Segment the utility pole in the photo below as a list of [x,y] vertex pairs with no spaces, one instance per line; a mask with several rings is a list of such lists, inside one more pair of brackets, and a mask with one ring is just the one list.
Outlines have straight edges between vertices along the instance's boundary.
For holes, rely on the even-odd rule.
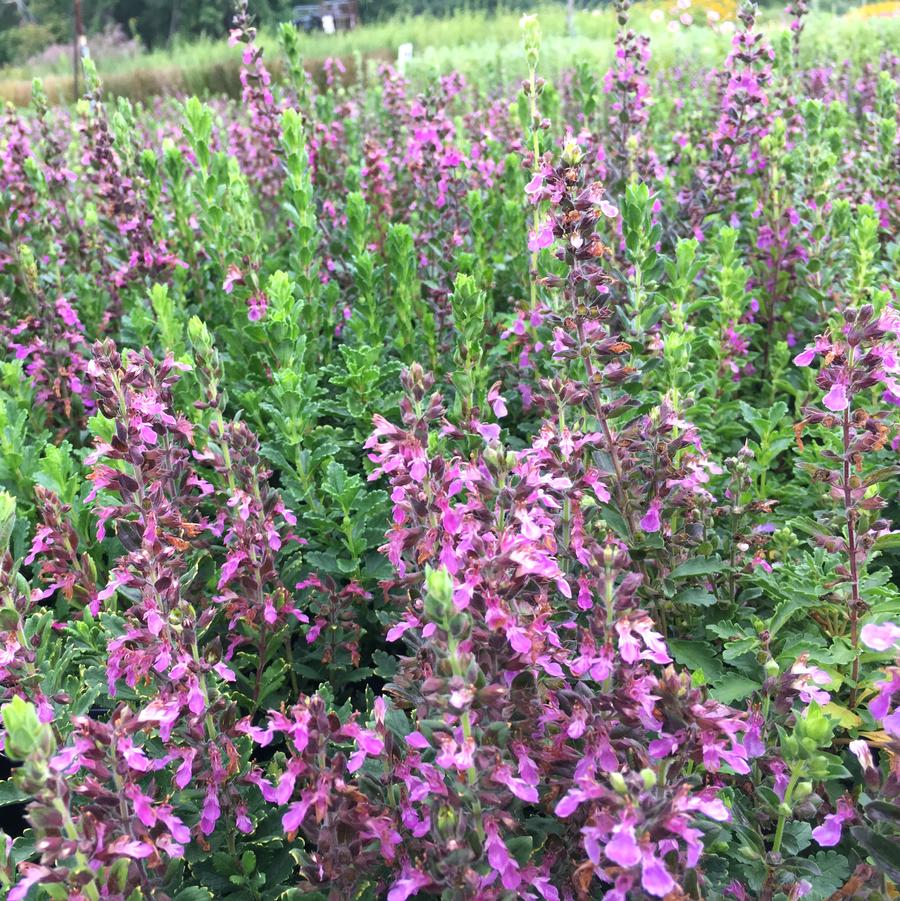
[[82,55],[86,55],[86,41],[84,34],[81,7],[81,0],[73,0],[73,84],[74,100],[77,104],[80,95],[79,90],[79,72],[81,64],[80,60]]

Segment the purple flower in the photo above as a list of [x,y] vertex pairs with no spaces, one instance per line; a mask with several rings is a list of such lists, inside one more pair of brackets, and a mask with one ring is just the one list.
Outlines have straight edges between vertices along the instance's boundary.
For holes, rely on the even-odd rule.
[[890,621],[880,624],[867,624],[861,628],[860,639],[867,647],[880,652],[888,651],[900,644],[900,627]]
[[533,230],[529,232],[528,249],[533,252],[537,252],[542,249],[553,246],[554,239],[553,223],[549,220],[545,220],[537,231]]
[[641,850],[636,840],[634,826],[627,822],[613,827],[611,836],[604,849],[606,856],[614,863],[627,868],[637,865],[642,858]]
[[221,813],[219,803],[214,789],[210,786],[204,801],[201,814],[200,826],[201,832],[205,835],[210,835],[214,830]]
[[421,889],[430,885],[432,881],[430,877],[419,870],[406,866],[402,872],[400,878],[395,881],[388,892],[387,901],[406,901]]
[[661,509],[661,501],[655,498],[651,503],[646,513],[641,519],[639,524],[641,529],[645,532],[651,533],[658,532],[661,527],[660,513]]
[[676,886],[675,882],[665,865],[650,849],[645,849],[643,853],[641,883],[645,891],[656,897],[663,897],[673,890]]
[[847,392],[847,386],[841,382],[836,382],[823,398],[824,405],[829,409],[835,412],[839,412],[845,410],[849,407],[850,401]]
[[831,847],[836,845],[840,842],[843,823],[856,817],[855,811],[848,799],[842,798],[838,800],[836,812],[825,816],[824,823],[812,831],[812,837],[821,847]]

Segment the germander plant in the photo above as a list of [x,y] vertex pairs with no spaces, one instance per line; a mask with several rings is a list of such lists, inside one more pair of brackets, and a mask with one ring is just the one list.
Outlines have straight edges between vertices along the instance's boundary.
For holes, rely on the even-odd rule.
[[898,793],[897,405],[896,55],[878,52],[878,29],[844,61],[803,2],[787,8],[784,27],[750,7],[710,28],[680,8],[677,65],[663,65],[665,45],[640,8],[620,3],[607,23],[616,45],[606,76],[581,57],[560,75],[552,23],[523,18],[524,83],[484,64],[480,75],[381,67],[376,82],[341,59],[307,73],[293,28],[279,30],[286,66],[260,45],[245,7],[236,16],[241,98],[166,98],[146,107],[108,98],[90,65],[85,99],[71,110],[52,108],[38,84],[31,109],[6,113],[0,145],[0,326],[9,350],[0,370],[0,709],[2,716],[0,895],[15,899],[484,899],[838,899],[891,897],[900,876]]

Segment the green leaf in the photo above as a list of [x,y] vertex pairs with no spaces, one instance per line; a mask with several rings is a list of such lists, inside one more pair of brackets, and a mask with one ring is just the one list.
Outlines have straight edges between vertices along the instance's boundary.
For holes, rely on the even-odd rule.
[[794,855],[798,854],[810,845],[812,841],[812,826],[808,823],[796,820],[793,820],[786,823],[784,828],[782,852],[787,855]]
[[900,830],[900,805],[890,803],[883,801],[873,801],[866,806],[865,811],[866,815],[874,821],[879,821],[893,823],[898,830]]
[[212,893],[206,888],[198,886],[191,886],[183,889],[174,897],[173,901],[208,901],[213,898]]
[[30,796],[22,791],[10,780],[4,780],[0,782],[0,807],[21,803],[28,800]]
[[721,571],[725,566],[724,561],[717,557],[697,557],[684,562],[671,571],[670,576],[671,579],[677,579],[695,576],[713,574]]
[[702,670],[708,681],[715,683],[721,679],[723,674],[722,665],[713,648],[704,642],[688,640],[669,640],[669,648],[676,661],[692,671]]
[[755,637],[748,637],[727,643],[722,655],[723,659],[727,661],[733,661],[745,654],[755,649],[759,643],[759,639]]
[[600,505],[603,518],[607,525],[617,533],[620,538],[629,539],[629,528],[624,518],[620,512],[610,505]]
[[17,864],[34,856],[36,852],[35,844],[37,839],[33,829],[29,828],[23,832],[23,834],[14,840],[12,852],[10,858],[13,863]]
[[679,592],[674,599],[676,603],[697,606],[707,607],[715,605],[718,599],[712,594],[703,589],[695,588],[688,588]]
[[881,535],[876,538],[873,544],[873,550],[882,550],[900,548],[900,532],[890,532]]
[[375,664],[375,674],[384,679],[391,679],[397,672],[398,665],[397,658],[379,649],[375,649],[372,656]]
[[895,883],[900,883],[900,843],[878,834],[868,827],[864,826],[855,826],[850,830],[853,836],[872,858],[877,868]]
[[529,834],[522,836],[515,836],[506,840],[505,843],[510,853],[516,860],[520,866],[526,865],[530,858],[533,847],[533,839]]
[[817,872],[811,872],[808,880],[812,886],[810,892],[804,896],[805,901],[826,901],[849,879],[850,869],[849,864],[843,856],[833,851],[823,851],[806,860],[814,865]]
[[230,854],[223,852],[213,853],[212,862],[213,867],[218,874],[222,876],[229,876],[237,874],[240,872],[237,861]]
[[761,687],[759,683],[746,677],[737,674],[727,676],[709,692],[715,699],[725,704],[729,704],[748,697]]

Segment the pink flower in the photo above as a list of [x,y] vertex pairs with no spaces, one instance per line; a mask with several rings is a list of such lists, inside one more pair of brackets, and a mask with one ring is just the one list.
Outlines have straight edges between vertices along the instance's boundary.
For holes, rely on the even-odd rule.
[[521,877],[518,864],[510,854],[504,842],[500,836],[495,823],[488,821],[485,825],[486,840],[485,845],[488,861],[492,868],[500,874],[502,883],[507,890],[512,891],[518,888],[521,882]]
[[488,393],[487,398],[488,402],[491,406],[495,416],[499,418],[506,416],[508,411],[503,397],[500,393],[501,382],[497,381],[492,386]]
[[645,849],[643,855],[641,884],[645,891],[657,897],[664,897],[676,887],[676,883],[668,871],[664,863],[649,849]]
[[394,882],[387,895],[387,901],[406,901],[421,889],[431,884],[431,878],[418,870],[407,867],[403,871],[400,879]]
[[296,832],[301,827],[312,800],[303,799],[290,805],[287,811],[282,818],[282,828],[288,833]]
[[818,667],[806,665],[805,654],[793,664],[790,673],[797,677],[792,682],[792,686],[799,691],[800,700],[808,704],[814,701],[822,706],[830,701],[830,694],[816,687],[830,684],[832,680],[828,673]]
[[826,407],[834,412],[840,412],[847,409],[850,403],[847,391],[847,386],[841,382],[836,382],[824,397],[823,402]]
[[642,855],[636,840],[634,826],[627,822],[614,827],[612,831],[612,837],[605,847],[606,856],[615,863],[623,867],[629,868],[635,866],[641,861]]
[[217,822],[220,816],[220,807],[216,796],[214,787],[211,785],[207,792],[201,814],[200,826],[201,832],[205,835],[210,835],[214,830]]
[[882,624],[868,624],[862,627],[860,638],[865,645],[875,651],[889,651],[900,643],[900,627],[890,621]]
[[645,532],[650,533],[654,533],[659,531],[661,527],[660,515],[661,503],[660,499],[654,499],[651,503],[646,514],[642,518],[639,523],[641,529]]
[[552,246],[554,242],[553,226],[551,220],[545,220],[537,232],[533,230],[529,232],[528,249],[535,253],[542,249]]
[[415,749],[422,750],[429,748],[430,744],[427,738],[420,731],[414,731],[405,736],[405,742]]
[[367,756],[376,756],[382,753],[384,749],[384,742],[376,733],[369,730],[345,727],[344,732],[355,733],[358,749],[349,757],[347,768],[350,773],[356,772],[362,765]]
[[842,797],[838,802],[836,813],[826,815],[824,823],[812,831],[812,837],[821,847],[831,847],[838,844],[841,838],[842,828],[843,823],[855,817],[855,812],[849,801]]
[[420,623],[419,619],[410,614],[406,614],[403,619],[392,627],[387,634],[385,639],[389,642],[393,642],[399,640],[405,632],[411,628],[419,627]]
[[875,770],[875,764],[873,756],[867,742],[861,739],[857,739],[849,742],[849,750],[855,755],[863,770]]
[[223,284],[223,291],[227,294],[231,294],[235,284],[243,284],[243,275],[240,269],[234,265],[230,265]]

